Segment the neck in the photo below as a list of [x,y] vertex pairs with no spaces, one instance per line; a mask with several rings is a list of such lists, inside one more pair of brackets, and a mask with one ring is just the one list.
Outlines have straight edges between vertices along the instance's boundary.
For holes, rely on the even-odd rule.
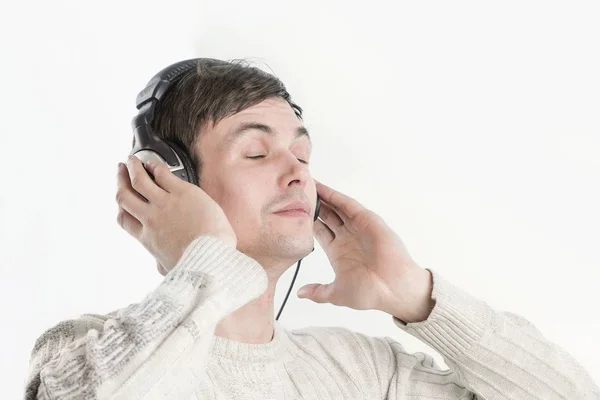
[[248,250],[243,252],[253,258],[265,269],[268,279],[268,286],[265,292],[259,297],[251,301],[225,317],[217,324],[214,334],[217,336],[234,341],[253,344],[262,344],[271,342],[274,335],[274,325],[275,321],[274,312],[274,294],[278,280],[289,267],[292,260],[275,259],[264,255],[255,255],[253,251]]
[[258,344],[268,343],[272,340],[274,333],[274,309],[273,300],[276,281],[269,280],[268,288],[261,296],[253,300],[222,319],[216,327],[214,334],[221,337],[235,341],[247,343]]

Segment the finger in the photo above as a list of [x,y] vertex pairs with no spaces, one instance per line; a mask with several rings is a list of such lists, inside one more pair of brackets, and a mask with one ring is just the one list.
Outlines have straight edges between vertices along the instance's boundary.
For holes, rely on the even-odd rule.
[[330,303],[333,285],[331,284],[310,284],[304,286],[298,290],[297,295],[300,298],[306,298],[311,300],[317,303]]
[[332,209],[330,205],[322,201],[321,200],[321,205],[319,214],[319,218],[335,233],[339,232],[339,228],[343,226],[344,222],[339,216],[336,211]]
[[127,232],[132,236],[137,239],[141,234],[143,227],[141,223],[133,216],[131,214],[121,207],[119,207],[117,215],[117,223]]
[[313,226],[313,234],[322,248],[327,254],[327,250],[330,244],[335,238],[335,234],[320,220],[315,220]]
[[358,201],[331,188],[315,180],[317,192],[321,198],[323,200],[338,213],[339,217],[344,221],[348,219],[352,219],[359,213],[365,209]]
[[167,192],[153,181],[144,167],[141,160],[135,156],[129,156],[127,160],[127,167],[129,174],[131,187],[151,203],[159,203],[165,196]]
[[169,193],[174,193],[184,185],[184,181],[171,172],[171,171],[165,163],[161,162],[152,161],[146,165],[145,164],[147,170],[154,176],[154,181],[156,185],[157,185],[165,191]]
[[150,212],[149,205],[146,199],[145,199],[132,188],[127,167],[123,164],[119,162],[119,166],[117,190],[115,199],[120,208],[122,208],[139,222],[143,224],[146,220]]

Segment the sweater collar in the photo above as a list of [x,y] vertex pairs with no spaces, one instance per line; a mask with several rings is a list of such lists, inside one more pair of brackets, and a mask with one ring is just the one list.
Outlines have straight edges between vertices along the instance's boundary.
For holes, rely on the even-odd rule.
[[274,334],[273,338],[270,342],[261,344],[256,344],[240,342],[214,335],[212,336],[212,340],[208,351],[214,356],[241,362],[261,362],[284,361],[294,358],[290,352],[290,346],[291,342],[287,332],[276,319],[274,322]]

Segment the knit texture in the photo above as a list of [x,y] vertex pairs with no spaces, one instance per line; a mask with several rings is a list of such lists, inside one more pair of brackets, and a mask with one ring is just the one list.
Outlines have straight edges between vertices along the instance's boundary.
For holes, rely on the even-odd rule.
[[311,327],[289,331],[275,320],[273,340],[265,344],[242,343],[215,336],[213,331],[221,319],[262,294],[267,288],[267,274],[256,261],[214,237],[202,235],[190,244],[177,264],[158,287],[139,302],[106,315],[86,314],[77,319],[62,321],[42,334],[33,347],[25,390],[25,399],[320,399],[434,399],[505,400],[600,399],[600,390],[589,375],[568,352],[548,340],[527,320],[513,313],[497,311],[449,282],[432,269],[434,307],[427,321],[407,324],[391,316],[395,325],[439,351],[450,369],[442,370],[428,354],[407,352],[397,340],[389,337],[373,337],[339,327]]

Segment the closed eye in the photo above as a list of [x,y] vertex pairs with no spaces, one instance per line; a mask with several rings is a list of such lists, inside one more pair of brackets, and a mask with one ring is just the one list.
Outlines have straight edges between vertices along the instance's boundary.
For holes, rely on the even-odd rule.
[[[255,156],[251,156],[245,157],[251,159],[256,159],[263,158],[266,156],[264,155],[259,155]],[[297,158],[298,160],[299,161],[304,164],[308,164],[308,162],[304,160]]]

